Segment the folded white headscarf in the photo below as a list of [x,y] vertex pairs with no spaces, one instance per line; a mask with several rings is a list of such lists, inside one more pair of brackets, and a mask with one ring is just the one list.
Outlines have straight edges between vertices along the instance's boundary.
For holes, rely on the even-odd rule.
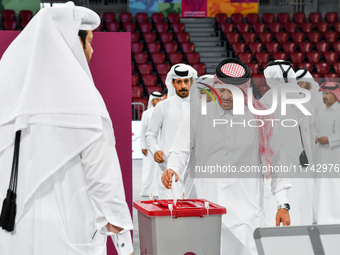
[[148,107],[147,109],[151,109],[153,107],[152,102],[153,99],[158,98],[162,98],[162,94],[159,92],[151,92],[149,96]]

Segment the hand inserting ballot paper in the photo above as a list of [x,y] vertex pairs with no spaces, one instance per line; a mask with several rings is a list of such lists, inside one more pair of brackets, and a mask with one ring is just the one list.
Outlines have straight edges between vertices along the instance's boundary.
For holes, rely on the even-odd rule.
[[170,189],[171,189],[172,183],[172,179],[174,175],[175,177],[175,182],[177,182],[179,178],[177,174],[174,170],[170,169],[166,169],[163,173],[161,179],[163,184],[165,188]]

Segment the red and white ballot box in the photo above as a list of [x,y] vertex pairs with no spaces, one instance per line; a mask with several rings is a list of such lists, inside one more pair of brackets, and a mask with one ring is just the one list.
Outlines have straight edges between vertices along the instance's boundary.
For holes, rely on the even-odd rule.
[[173,200],[160,200],[138,201],[134,202],[133,206],[138,210],[139,233],[140,243],[140,255],[209,255],[220,254],[221,225],[222,219],[222,215],[226,213],[226,208],[203,199],[185,199],[177,201],[176,205],[173,204]]

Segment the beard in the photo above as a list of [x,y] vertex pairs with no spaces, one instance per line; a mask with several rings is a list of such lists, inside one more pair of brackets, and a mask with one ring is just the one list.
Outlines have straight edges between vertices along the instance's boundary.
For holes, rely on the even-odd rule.
[[[176,91],[176,93],[177,95],[182,98],[186,98],[188,95],[189,91],[186,89],[182,89],[178,91]],[[184,93],[185,91],[185,95]]]

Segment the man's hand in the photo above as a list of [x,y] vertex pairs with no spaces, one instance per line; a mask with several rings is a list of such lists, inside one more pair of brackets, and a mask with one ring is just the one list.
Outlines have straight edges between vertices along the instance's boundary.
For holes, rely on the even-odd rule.
[[147,156],[147,149],[142,149],[142,153],[146,156]]
[[320,144],[324,145],[329,143],[328,137],[319,137],[321,138],[317,138],[317,140]]
[[281,221],[282,222],[284,226],[289,226],[290,224],[290,217],[289,212],[285,209],[278,209],[276,216],[276,226],[280,226]]
[[108,231],[113,233],[117,234],[124,229],[119,227],[109,224],[111,223],[107,223],[106,228],[107,226]]
[[164,153],[162,151],[158,151],[154,154],[154,158],[156,162],[160,163],[164,162]]
[[163,173],[161,178],[162,182],[165,187],[165,188],[169,189],[171,188],[172,178],[174,174],[175,176],[175,181],[177,182],[179,178],[177,174],[174,170],[170,169],[166,169]]

